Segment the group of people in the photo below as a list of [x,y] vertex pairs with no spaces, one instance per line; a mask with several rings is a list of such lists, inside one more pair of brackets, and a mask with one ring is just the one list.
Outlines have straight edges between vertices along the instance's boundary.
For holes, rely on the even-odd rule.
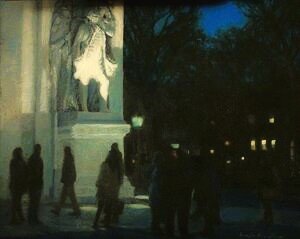
[[[176,145],[169,145],[155,153],[151,173],[151,179],[149,189],[149,198],[152,215],[151,229],[155,233],[160,234],[164,233],[169,237],[173,237],[175,229],[175,218],[177,218],[178,229],[181,236],[185,239],[190,234],[188,229],[192,197],[194,196],[197,202],[198,209],[204,205],[203,216],[204,214],[205,224],[201,234],[204,236],[208,236],[213,233],[214,225],[220,223],[219,211],[218,182],[214,168],[210,161],[205,157],[201,157],[199,152],[195,151],[191,156],[187,154]],[[201,201],[199,196],[201,194]]]
[[13,150],[12,160],[10,162],[10,178],[9,187],[11,194],[11,224],[17,224],[22,223],[25,219],[23,212],[21,203],[23,195],[27,192],[29,196],[28,219],[29,224],[35,224],[39,223],[38,214],[38,209],[41,197],[43,185],[43,162],[41,158],[41,147],[38,143],[34,146],[34,150],[27,163],[25,161],[23,157],[23,153],[22,148],[18,147]]
[[[18,147],[13,150],[13,154],[10,163],[10,174],[9,187],[11,195],[11,225],[20,224],[25,221],[22,206],[22,198],[27,192],[29,197],[28,216],[28,220],[29,224],[41,224],[38,215],[38,211],[42,193],[43,185],[43,161],[41,157],[41,151],[42,149],[40,144],[35,144],[33,152],[27,162],[24,160],[22,148]],[[124,205],[118,198],[120,187],[123,181],[124,171],[121,152],[119,151],[117,143],[113,143],[106,159],[101,166],[99,175],[96,183],[98,207],[93,225],[94,229],[98,227],[98,221],[103,210],[105,215],[104,219],[104,223],[107,227],[112,222],[116,222],[123,209]],[[64,147],[64,158],[61,176],[62,190],[59,201],[55,207],[50,211],[58,217],[67,198],[69,198],[72,204],[73,212],[71,215],[80,217],[81,213],[76,197],[74,186],[76,179],[76,169],[73,155],[70,146]]]
[[[172,144],[161,147],[155,154],[149,172],[150,183],[149,188],[149,202],[152,216],[151,227],[154,234],[164,234],[168,237],[173,237],[175,232],[175,220],[177,218],[178,230],[183,239],[189,236],[189,222],[192,198],[196,203],[195,216],[201,212],[204,218],[204,227],[201,232],[201,236],[209,236],[213,234],[215,226],[221,224],[219,203],[220,195],[220,183],[214,162],[204,150],[194,150],[191,154],[187,154],[179,145]],[[28,192],[29,197],[28,220],[29,224],[39,224],[38,210],[43,188],[43,161],[41,157],[41,145],[36,144],[32,154],[26,163],[23,157],[23,153],[20,147],[14,149],[10,166],[10,180],[9,187],[11,194],[11,224],[19,224],[25,220],[21,203],[23,195]],[[97,192],[97,211],[92,225],[93,229],[98,229],[100,216],[104,213],[103,225],[108,226],[112,223],[116,223],[124,208],[124,204],[119,198],[119,191],[123,182],[124,172],[124,166],[121,153],[117,143],[113,143],[105,160],[101,165],[99,175],[96,182]],[[50,212],[58,216],[67,198],[71,200],[73,211],[72,215],[77,216],[82,215],[76,197],[74,187],[76,179],[76,172],[73,153],[67,145],[64,149],[64,158],[61,177],[61,182],[63,186],[59,202]],[[264,221],[269,224],[273,222],[272,205],[275,185],[279,185],[276,171],[269,160],[263,160],[261,167],[261,177],[258,177],[258,189],[264,210]]]

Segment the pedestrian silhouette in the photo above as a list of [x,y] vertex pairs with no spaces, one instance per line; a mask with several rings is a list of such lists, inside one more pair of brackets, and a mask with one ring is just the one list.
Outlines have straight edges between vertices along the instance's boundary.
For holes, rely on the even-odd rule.
[[117,143],[113,143],[106,159],[102,164],[100,168],[100,172],[96,183],[97,191],[97,210],[93,224],[93,228],[98,229],[98,221],[100,217],[103,210],[105,211],[104,225],[108,227],[114,218],[115,222],[117,219],[112,217],[117,215],[115,210],[120,211],[118,210],[120,203],[118,197],[120,187],[123,181],[124,169],[122,159],[122,153],[119,151]]
[[165,223],[167,236],[172,237],[174,236],[175,226],[175,219],[177,215],[178,228],[181,236],[184,238],[188,236],[189,213],[190,209],[192,187],[190,171],[191,170],[190,166],[189,161],[186,154],[179,148],[168,148],[165,159],[163,163],[162,170],[162,190],[163,206],[165,210],[166,214],[165,219]]
[[22,200],[22,196],[26,193],[27,189],[27,175],[28,177],[27,170],[27,166],[23,158],[23,153],[22,148],[18,147],[13,150],[12,158],[10,162],[10,178],[9,187],[11,195],[11,214],[12,212],[10,224],[13,224],[11,225],[22,223],[25,219],[23,214],[21,202]]
[[42,192],[43,184],[43,162],[41,156],[41,148],[40,144],[36,144],[34,147],[34,151],[28,161],[28,183],[29,201],[28,216],[28,220],[30,224],[36,224],[40,223],[38,216],[38,211]]
[[76,171],[75,167],[74,158],[72,154],[71,149],[68,145],[64,149],[64,158],[62,170],[61,183],[63,183],[63,186],[60,198],[58,204],[51,212],[55,214],[55,215],[59,215],[62,208],[68,196],[70,199],[72,204],[73,212],[71,215],[76,216],[80,216],[81,212],[77,201],[75,193],[74,184],[76,180]]

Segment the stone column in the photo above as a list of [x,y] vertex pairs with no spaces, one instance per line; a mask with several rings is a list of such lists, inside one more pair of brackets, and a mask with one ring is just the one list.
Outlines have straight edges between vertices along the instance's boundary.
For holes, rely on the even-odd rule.
[[[34,80],[31,74],[34,74],[32,66],[32,60],[33,54],[30,50],[34,44],[34,31],[32,28],[34,21],[33,2],[13,1],[0,1],[0,34],[1,38],[0,51],[0,71],[1,93],[0,102],[1,106],[0,147],[0,197],[4,198],[8,198],[8,183],[9,161],[11,158],[12,150],[16,147],[21,146],[26,149],[25,154],[29,152],[30,145],[26,144],[33,142],[29,133],[27,142],[23,136],[24,127],[29,132],[32,128],[32,120],[27,127],[26,116],[24,122],[23,113],[31,115],[34,110],[32,101],[34,92],[32,88],[34,86],[32,82]],[[25,27],[25,22],[30,25]]]
[[49,43],[51,24],[54,1],[52,0],[40,0],[37,5],[38,16],[37,27],[37,52],[35,64],[36,64],[36,73],[37,77],[36,88],[36,98],[35,129],[35,143],[41,144],[42,148],[42,156],[44,164],[44,187],[43,194],[47,197],[53,196],[53,179],[54,157],[54,144],[55,114],[51,109],[52,97],[52,91],[53,89],[50,75],[49,52]]
[[36,28],[35,28],[37,20],[37,14],[36,1],[23,1],[23,11],[22,26],[21,49],[21,86],[22,90],[21,94],[22,112],[24,114],[30,114],[34,113],[35,109],[35,63],[35,59],[34,55],[37,49],[36,41],[37,35]]
[[36,93],[37,81],[38,81],[36,72],[37,68],[37,64],[36,58],[38,50],[37,39],[38,35],[37,34],[38,13],[37,2],[34,0],[27,1],[22,1],[23,9],[23,16],[21,24],[22,25],[21,48],[21,78],[20,76],[21,84],[21,109],[22,117],[21,121],[22,137],[22,146],[24,153],[26,159],[31,155],[34,143],[35,143],[35,123],[36,101]]

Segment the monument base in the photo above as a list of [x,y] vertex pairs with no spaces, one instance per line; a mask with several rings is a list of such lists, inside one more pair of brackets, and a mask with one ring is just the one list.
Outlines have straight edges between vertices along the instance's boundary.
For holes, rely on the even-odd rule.
[[[79,201],[83,203],[91,203],[95,202],[96,188],[95,184],[98,176],[101,164],[106,158],[111,146],[114,142],[118,143],[120,150],[124,156],[124,145],[123,140],[125,135],[129,132],[130,126],[122,121],[118,121],[104,120],[106,121],[97,120],[97,114],[101,118],[101,113],[77,113],[77,115],[81,117],[75,117],[72,114],[72,125],[67,119],[68,125],[61,121],[61,126],[57,128],[56,145],[55,176],[55,198],[58,198],[63,184],[60,183],[62,166],[65,146],[70,146],[74,156],[77,178],[75,186],[75,191]],[[130,184],[126,176],[120,191],[120,198],[129,198],[133,197],[133,188]]]

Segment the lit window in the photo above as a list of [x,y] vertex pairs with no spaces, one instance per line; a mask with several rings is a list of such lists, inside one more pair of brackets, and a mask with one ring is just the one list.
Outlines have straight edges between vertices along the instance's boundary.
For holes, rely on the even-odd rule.
[[272,124],[276,123],[275,122],[275,118],[274,117],[270,117],[269,119],[269,123]]
[[263,139],[261,141],[261,146],[262,150],[267,150],[267,140]]
[[231,160],[227,160],[226,162],[227,164],[231,164]]
[[210,154],[214,154],[215,152],[215,150],[214,149],[210,149]]
[[244,155],[243,157],[242,155],[241,160],[244,161],[245,159]]
[[255,151],[256,149],[256,141],[255,140],[251,140],[250,144],[251,146],[251,150]]
[[225,146],[230,146],[230,141],[227,140],[224,142]]
[[273,149],[275,148],[276,144],[276,140],[271,140],[271,145]]

